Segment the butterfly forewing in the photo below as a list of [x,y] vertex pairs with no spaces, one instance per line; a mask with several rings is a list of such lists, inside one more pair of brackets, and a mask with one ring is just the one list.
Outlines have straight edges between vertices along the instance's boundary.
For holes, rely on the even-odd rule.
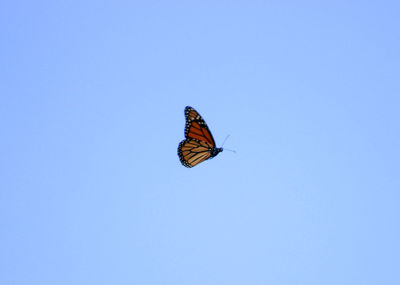
[[207,125],[204,120],[196,110],[195,110],[191,107],[186,107],[185,110],[186,123],[185,130],[185,137],[188,138],[193,138],[198,140],[205,141],[212,145],[212,147],[215,147],[215,142],[211,133]]

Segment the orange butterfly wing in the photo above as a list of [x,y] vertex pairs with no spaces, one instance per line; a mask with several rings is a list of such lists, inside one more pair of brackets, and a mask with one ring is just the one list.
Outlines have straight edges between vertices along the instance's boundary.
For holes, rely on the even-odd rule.
[[208,143],[213,147],[215,147],[215,142],[209,129],[207,125],[204,120],[196,110],[189,106],[185,108],[186,127],[185,125],[185,137],[187,138],[191,138],[207,142]]
[[222,148],[216,148],[214,139],[207,125],[203,119],[197,111],[193,108],[188,106],[185,109],[186,126],[185,127],[185,135],[186,139],[181,142],[178,147],[178,155],[182,164],[187,167],[192,167],[206,160],[215,156],[222,151]]
[[185,166],[190,168],[198,164],[211,157],[210,149],[210,145],[206,142],[200,141],[193,139],[188,139],[183,141],[179,144],[178,151],[178,155],[182,164]]

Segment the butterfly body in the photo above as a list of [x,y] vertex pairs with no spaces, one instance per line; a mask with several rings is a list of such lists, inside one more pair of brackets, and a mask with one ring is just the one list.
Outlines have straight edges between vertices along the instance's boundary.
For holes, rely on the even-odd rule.
[[223,151],[223,148],[216,148],[215,142],[211,133],[207,125],[203,119],[200,115],[194,108],[187,106],[185,109],[186,126],[185,127],[185,137],[186,139],[181,142],[178,147],[178,155],[182,164],[186,167],[190,168],[208,159],[215,157],[219,153]]
[[223,151],[223,148],[214,148],[210,150],[210,156],[211,156],[210,158],[214,157],[219,154],[219,153]]

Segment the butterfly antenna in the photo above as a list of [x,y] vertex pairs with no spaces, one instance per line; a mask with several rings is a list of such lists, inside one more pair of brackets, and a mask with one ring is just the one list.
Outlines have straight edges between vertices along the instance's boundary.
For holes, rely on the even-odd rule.
[[221,147],[223,147],[223,146],[226,141],[230,136],[229,133],[224,140]]
[[[222,148],[227,139],[231,136],[229,135],[227,135],[223,142],[222,146],[220,147]],[[236,151],[234,150],[229,149],[225,148],[223,149],[226,150],[236,153]]]
[[234,150],[229,149],[225,148],[222,149],[227,150],[232,152],[235,153],[237,152]]

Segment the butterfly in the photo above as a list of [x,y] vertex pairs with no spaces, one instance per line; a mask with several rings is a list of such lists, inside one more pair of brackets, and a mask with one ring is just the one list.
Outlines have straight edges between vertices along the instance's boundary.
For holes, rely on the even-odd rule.
[[186,139],[180,142],[178,148],[178,155],[181,162],[184,166],[189,168],[193,167],[202,162],[206,160],[214,157],[224,150],[221,148],[216,148],[214,139],[205,121],[195,109],[189,106],[185,107],[185,116],[186,120],[185,131],[185,137]]

